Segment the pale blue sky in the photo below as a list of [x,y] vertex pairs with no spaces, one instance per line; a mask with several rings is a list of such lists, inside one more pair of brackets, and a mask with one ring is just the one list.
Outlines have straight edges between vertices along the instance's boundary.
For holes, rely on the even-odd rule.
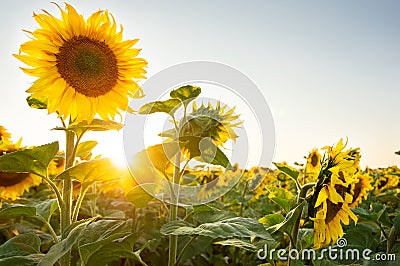
[[[347,136],[351,146],[361,148],[362,164],[374,167],[400,164],[400,157],[393,154],[400,149],[400,117],[398,107],[400,96],[400,15],[400,1],[205,1],[87,1],[70,1],[78,11],[86,16],[99,9],[108,8],[125,28],[124,38],[140,38],[141,56],[148,60],[148,77],[171,65],[192,60],[209,60],[224,63],[238,69],[251,78],[261,89],[273,113],[276,129],[276,152],[274,161],[302,162],[302,157],[314,147],[329,145]],[[44,111],[30,110],[25,103],[26,91],[32,79],[17,68],[23,65],[10,55],[19,51],[19,45],[29,39],[20,29],[34,30],[37,26],[32,17],[32,11],[40,12],[41,7],[58,15],[56,8],[47,1],[11,1],[2,1],[0,31],[2,38],[0,45],[0,123],[9,129],[16,138],[22,136],[26,145],[35,145],[63,138],[62,133],[48,131],[59,123],[53,115],[47,116]],[[120,142],[121,134],[108,134],[100,150],[106,154],[105,149],[113,147],[112,143]],[[116,150],[113,154],[122,154],[122,150]]]

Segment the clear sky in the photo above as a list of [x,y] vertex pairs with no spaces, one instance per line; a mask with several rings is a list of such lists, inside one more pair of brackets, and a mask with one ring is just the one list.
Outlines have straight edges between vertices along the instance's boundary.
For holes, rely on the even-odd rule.
[[[141,56],[148,60],[148,77],[171,65],[192,60],[210,60],[227,64],[241,71],[252,79],[262,91],[272,111],[276,128],[276,150],[274,161],[302,162],[302,158],[311,148],[331,145],[342,137],[349,137],[349,146],[361,148],[362,164],[374,167],[400,164],[400,157],[393,154],[400,149],[400,36],[399,32],[400,18],[400,1],[171,1],[69,1],[78,11],[86,16],[99,9],[107,8],[124,27],[124,39],[140,38]],[[58,15],[57,9],[48,1],[34,1],[10,0],[1,2],[0,17],[0,31],[2,39],[0,43],[0,124],[8,128],[16,139],[21,136],[25,145],[37,145],[63,138],[63,133],[48,130],[60,124],[53,115],[46,115],[46,111],[32,110],[25,104],[26,91],[32,79],[17,68],[23,65],[10,55],[18,52],[19,45],[29,39],[20,29],[34,30],[37,26],[32,17],[32,12],[39,12],[42,8]],[[107,155],[122,156],[121,134],[107,133],[97,151]]]

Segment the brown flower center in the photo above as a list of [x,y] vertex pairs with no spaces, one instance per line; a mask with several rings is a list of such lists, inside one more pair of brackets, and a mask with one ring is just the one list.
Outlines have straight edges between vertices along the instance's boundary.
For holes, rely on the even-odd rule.
[[11,173],[0,171],[0,186],[6,187],[11,186],[12,186],[19,183],[25,179],[29,176],[29,173]]
[[[343,203],[333,204],[328,198],[327,203],[327,208],[326,219],[326,223],[328,223],[334,219],[342,207],[343,205]],[[339,185],[335,185],[335,188],[339,195],[344,199],[345,199],[346,189],[347,191],[346,187]]]
[[353,192],[354,191],[352,203],[356,202],[356,201],[358,198],[361,192],[362,188],[362,183],[360,179],[359,178],[359,182],[355,184],[354,188]]
[[313,153],[311,157],[311,164],[314,168],[315,167],[318,165],[318,157],[316,153]]
[[116,85],[118,77],[118,69],[116,57],[108,45],[103,42],[84,36],[76,36],[66,41],[60,48],[59,53],[56,55],[57,61],[56,65],[59,73],[66,82],[78,92],[88,97],[97,97],[105,94],[111,90]]

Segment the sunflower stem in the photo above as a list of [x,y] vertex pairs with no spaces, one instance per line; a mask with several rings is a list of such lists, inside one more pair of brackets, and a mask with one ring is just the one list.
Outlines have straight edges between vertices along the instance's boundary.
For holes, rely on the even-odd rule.
[[397,234],[395,226],[392,226],[389,233],[387,244],[387,248],[386,253],[389,254],[394,245],[394,244],[396,240]]
[[78,218],[79,211],[85,195],[90,187],[88,185],[86,188],[82,189],[82,187],[81,187],[79,195],[76,203],[74,209],[72,217],[72,222],[76,222]]
[[[72,198],[72,180],[68,175],[63,181],[63,195],[62,193],[64,205],[61,209],[61,234],[63,234],[67,228],[71,225],[71,220]],[[75,158],[75,137],[74,132],[66,130],[66,159],[65,170],[66,170],[73,166]],[[62,266],[70,266],[70,251],[60,258],[60,262]]]
[[[300,214],[293,227],[291,237],[292,241],[291,242],[290,249],[296,249],[297,245],[297,240],[298,236],[299,226],[301,219],[302,213],[302,209],[300,213]],[[315,186],[317,184],[313,183],[309,183],[300,187],[300,191],[298,194],[297,200],[297,204],[298,204],[303,200],[304,200],[309,189]]]
[[[174,190],[175,189],[171,189],[171,195],[170,216],[168,220],[173,221],[177,220],[178,208],[179,189],[180,173],[180,167],[181,155],[180,151],[179,151],[176,156],[175,161],[173,179],[173,185],[175,184],[178,189],[177,188],[176,194]],[[170,235],[169,240],[169,258],[168,265],[170,266],[174,266],[176,263],[177,256],[178,236],[174,235]]]

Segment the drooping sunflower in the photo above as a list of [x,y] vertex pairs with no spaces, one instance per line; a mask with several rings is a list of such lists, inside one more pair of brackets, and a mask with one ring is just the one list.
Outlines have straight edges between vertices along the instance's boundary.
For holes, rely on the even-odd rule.
[[372,177],[370,175],[366,174],[357,174],[356,176],[358,180],[358,182],[352,184],[350,193],[353,197],[352,202],[348,205],[353,208],[358,206],[359,203],[361,203],[363,198],[366,199],[368,195],[367,192],[373,189],[372,184],[371,186],[372,181]]
[[233,128],[238,127],[242,124],[243,121],[238,121],[240,115],[234,113],[236,108],[229,109],[228,105],[221,105],[220,101],[216,103],[215,107],[210,103],[206,105],[197,106],[194,101],[192,111],[189,115],[182,129],[184,135],[197,136],[203,138],[211,138],[215,145],[221,146],[230,139],[236,141],[238,137]]
[[126,110],[128,106],[128,97],[138,98],[143,96],[143,92],[137,83],[138,79],[143,79],[146,72],[144,68],[147,64],[146,60],[136,57],[141,50],[133,47],[139,39],[122,41],[123,26],[118,32],[114,17],[106,10],[100,10],[94,13],[86,20],[70,5],[66,3],[65,11],[57,5],[61,13],[60,19],[46,11],[42,14],[34,14],[34,18],[41,27],[31,32],[27,31],[33,39],[21,45],[19,54],[14,56],[32,68],[22,68],[23,72],[38,78],[27,91],[35,99],[47,99],[48,114],[55,112],[64,120],[69,117],[76,122],[84,120],[91,121],[97,113],[104,120],[113,119],[122,110]]
[[[0,171],[0,198],[7,200],[14,200],[18,197],[22,195],[24,192],[29,190],[29,188],[39,185],[42,181],[41,177],[33,174],[21,172],[22,173],[16,173],[6,172]],[[20,142],[15,144],[9,143],[4,144],[0,145],[0,156],[12,152],[23,149],[20,146]]]
[[3,126],[0,126],[0,141],[8,141],[10,139],[11,135]]
[[314,248],[317,249],[325,245],[328,245],[336,242],[338,238],[343,236],[344,234],[341,223],[348,225],[351,219],[357,223],[357,216],[350,210],[349,205],[352,201],[352,196],[346,192],[346,188],[337,184],[336,186],[327,185],[320,191],[317,202],[314,206],[318,208],[315,218],[311,218],[314,222]]
[[[350,207],[358,198],[363,191],[356,188],[356,184],[361,181],[358,177],[359,169],[359,154],[358,149],[349,149],[345,150],[346,145],[341,139],[336,146],[329,147],[325,147],[326,152],[322,164],[321,174],[319,175],[313,196],[309,200],[309,214],[314,223],[314,248],[318,249],[325,245],[334,244],[338,238],[344,235],[342,224],[349,225],[350,219],[357,223],[357,216],[351,211]],[[356,197],[353,202],[354,196]]]
[[307,156],[306,172],[309,174],[316,175],[320,172],[321,168],[321,161],[322,157],[317,148],[314,148],[309,154],[308,158]]

